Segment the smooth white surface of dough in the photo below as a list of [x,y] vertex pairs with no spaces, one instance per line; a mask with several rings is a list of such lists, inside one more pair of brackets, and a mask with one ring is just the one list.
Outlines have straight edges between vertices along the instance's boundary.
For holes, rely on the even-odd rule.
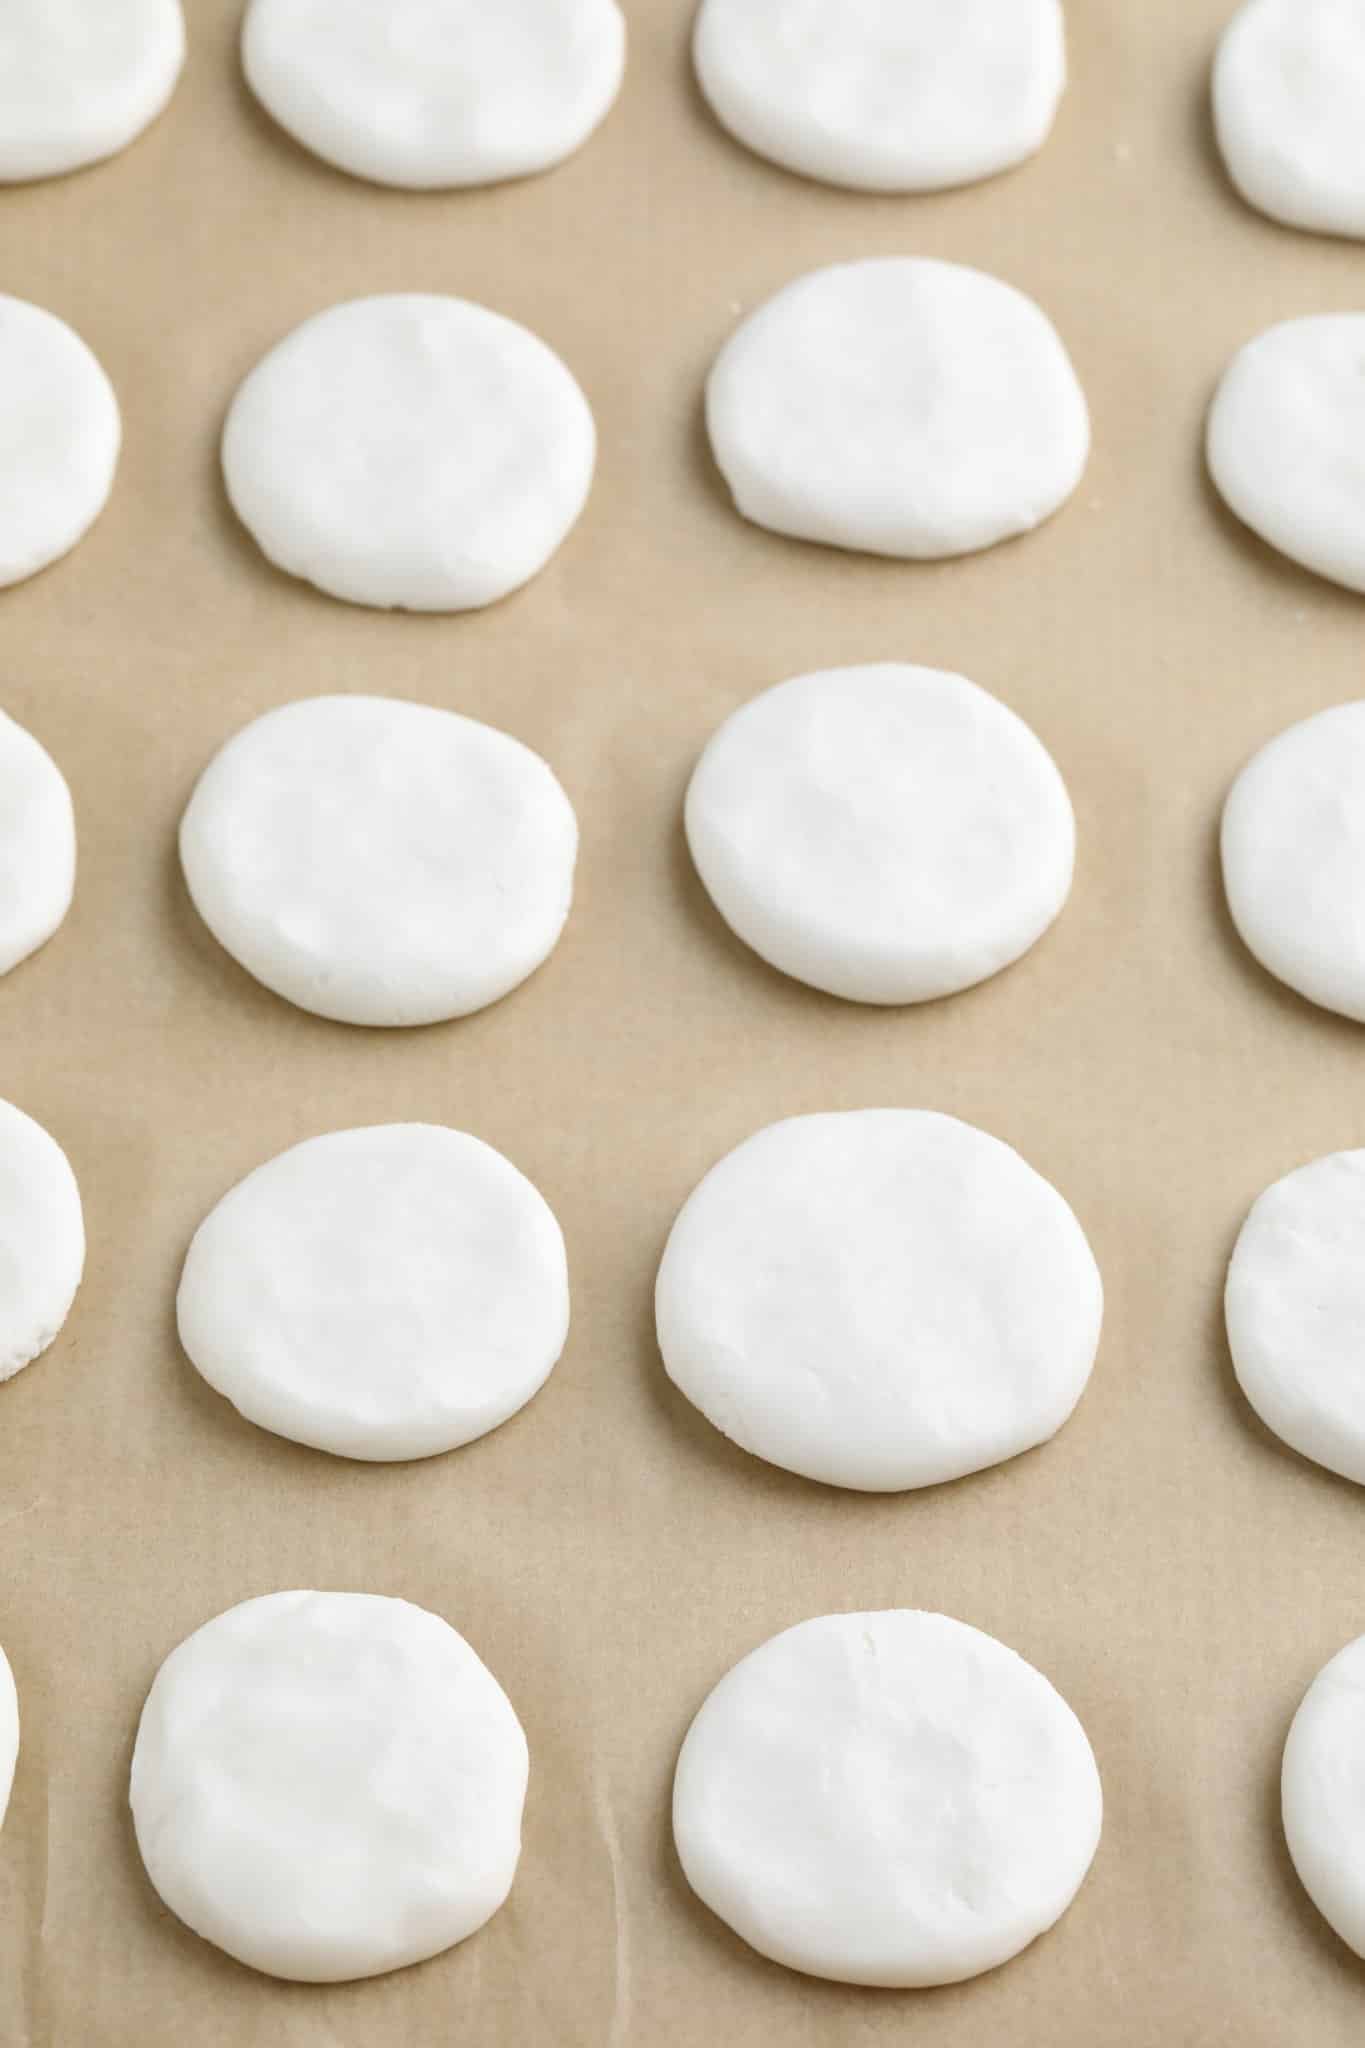
[[73,806],[68,786],[50,755],[28,731],[0,711],[0,974],[6,973],[42,946],[62,923],[72,900],[76,863],[76,838]]
[[569,1289],[564,1241],[555,1217],[533,1185],[499,1153],[468,1134],[424,1123],[333,1132],[301,1143],[256,1169],[221,1200],[197,1230],[185,1262],[176,1305],[181,1344],[202,1375],[247,1418],[281,1435],[335,1454],[370,1460],[416,1459],[455,1448],[495,1428],[532,1399],[561,1355],[569,1326]]
[[922,1987],[961,1981],[1006,1962],[1057,1921],[1079,1890],[1099,1842],[1103,1795],[1091,1746],[1076,1715],[1042,1675],[1006,1646],[974,1628],[939,1614],[894,1610],[823,1616],[790,1628],[742,1659],[712,1691],[685,1737],[675,1776],[672,1825],[684,1873],[699,1897],[761,1955],[808,1974],[864,1985]]
[[81,1199],[73,1171],[59,1145],[38,1123],[13,1105],[0,1100],[0,1384],[34,1361],[55,1340],[71,1309],[84,1267],[85,1241]]
[[0,1647],[0,1826],[4,1821],[12,1788],[20,1741],[20,1725],[18,1699],[11,1669],[2,1647]]
[[107,158],[125,148],[161,113],[174,91],[185,57],[185,26],[179,0],[5,0],[0,12],[0,182],[20,182],[66,173]]
[[605,117],[619,92],[625,61],[626,23],[615,0],[357,0],[251,0],[244,22],[242,52],[246,76],[259,101],[296,140],[335,167],[382,184],[427,189],[482,184],[544,171],[578,150]]
[[1058,509],[1081,479],[1091,442],[1087,404],[1065,349],[1044,312],[1022,292],[985,273],[935,259],[892,257],[833,266],[798,278],[746,318],[722,349],[707,381],[706,412],[713,453],[743,517],[776,532],[829,545],[901,558],[932,559],[973,552],[1034,528]]
[[1266,215],[1291,226],[1344,236],[1365,237],[1365,12],[1357,0],[1250,0],[1235,13],[1220,42],[1213,73],[1213,107],[1218,140],[1229,175],[1244,198]]
[[1329,1661],[1310,1686],[1294,1718],[1284,1752],[1281,1779],[1282,1818],[1289,1851],[1300,1880],[1315,1906],[1342,1940],[1359,1955],[1365,1958],[1365,1636],[1356,1639]]
[[656,1285],[657,1330],[665,1367],[677,1386],[725,1436],[753,1455],[824,1483],[869,1491],[908,1489],[960,1477],[1043,1443],[1065,1423],[1085,1388],[1097,1349],[1103,1306],[1101,1278],[1079,1222],[1057,1191],[1005,1144],[956,1119],[925,1110],[885,1109],[795,1117],[760,1130],[710,1170],[681,1209],[665,1249]]
[[242,383],[229,410],[221,448],[226,489],[238,515],[272,563],[335,597],[371,607],[453,612],[491,604],[529,581],[559,548],[587,501],[595,464],[596,428],[584,394],[559,356],[527,329],[479,305],[437,295],[397,294],[345,302],[311,317],[272,349]]
[[112,488],[121,442],[121,422],[117,400],[107,376],[86,344],[57,316],[25,301],[0,294],[0,588],[28,578],[71,551],[104,508]]
[[684,815],[692,856],[708,892],[731,928],[771,965],[815,987],[855,1001],[886,1004],[920,1002],[969,987],[1021,957],[1057,916],[1070,890],[1075,851],[1075,820],[1062,778],[1042,744],[1013,711],[961,676],[906,664],[886,663],[804,675],[770,689],[735,712],[710,739],[690,782]]
[[457,714],[392,698],[326,696],[294,702],[252,721],[225,744],[201,777],[182,820],[179,851],[195,907],[222,946],[265,986],[314,1014],[355,1024],[408,1027],[464,1015],[500,999],[544,962],[560,935],[571,904],[578,835],[573,807],[546,762],[513,737]]
[[1295,319],[1270,328],[1241,349],[1222,378],[1207,423],[1207,458],[1215,486],[1233,513],[1264,541],[1305,568],[1357,591],[1365,588],[1365,313],[1340,313]]
[[845,187],[884,192],[929,191],[971,182],[1015,166],[1038,150],[1050,131],[1066,77],[1065,28],[1059,0],[703,0],[695,30],[694,57],[702,90],[723,127],[755,152],[797,173]]
[[194,1931],[240,1961],[273,1976],[318,1983],[374,1976],[434,1956],[473,1933],[503,1905],[515,1876],[529,1764],[525,1737],[509,1699],[467,1642],[440,1617],[402,1600],[352,1593],[290,1591],[250,1600],[217,1616],[180,1644],[161,1667],[144,1706],[132,1761],[130,1798],[138,1844],[150,1881],[167,1907]]
[[1221,834],[1222,864],[1229,910],[1245,945],[1269,972],[1315,1004],[1365,1022],[1365,928],[1359,909],[1365,898],[1365,700],[1332,707],[1294,725],[1268,742],[1241,771],[1225,803]]

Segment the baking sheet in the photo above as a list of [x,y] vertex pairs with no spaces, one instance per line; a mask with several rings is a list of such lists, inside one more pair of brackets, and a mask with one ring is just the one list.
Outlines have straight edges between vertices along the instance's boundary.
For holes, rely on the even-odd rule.
[[[55,309],[97,348],[124,401],[127,449],[109,512],[68,561],[0,598],[0,700],[50,746],[73,784],[82,838],[78,903],[62,934],[0,987],[0,1088],[59,1136],[83,1183],[91,1248],[86,1284],[60,1343],[0,1394],[0,1631],[22,1691],[24,1750],[0,1853],[0,2042],[7,2048],[340,2048],[462,2040],[487,2048],[681,2048],[1184,2044],[1316,2048],[1359,2042],[1365,1974],[1298,1892],[1276,1829],[1277,1753],[1302,1687],[1365,1622],[1361,1493],[1279,1448],[1238,1400],[1220,1331],[1221,1272],[1245,1208],[1269,1179],[1324,1150],[1365,1142],[1365,1039],[1274,986],[1237,946],[1215,885],[1215,819],[1237,766],[1283,723],[1360,692],[1361,602],[1275,560],[1215,506],[1197,454],[1202,409],[1231,350],[1272,319],[1360,302],[1360,249],[1274,228],[1240,206],[1217,168],[1204,109],[1206,69],[1226,0],[1072,0],[1072,85],[1043,156],[1011,177],[932,200],[884,200],[821,190],[753,160],[714,127],[689,80],[683,0],[633,0],[628,89],[593,144],[552,176],[490,192],[422,197],[371,189],[309,160],[253,109],[235,71],[236,0],[189,0],[191,62],[168,115],[123,158],[78,177],[0,193],[0,287]],[[1109,1313],[1092,1390],[1055,1444],[985,1475],[902,1499],[847,1497],[762,1466],[730,1447],[671,1392],[652,1345],[652,1274],[673,1213],[707,1165],[761,1123],[795,1111],[887,1103],[947,1108],[1016,1144],[1074,1203],[1104,1267]],[[1010,1967],[928,1995],[861,1992],[804,1980],[757,1959],[688,1896],[668,1845],[670,1769],[690,1714],[735,1658],[788,1622],[831,1609],[893,1603],[941,1608],[998,1634],[1045,1670],[1085,1720],[1106,1781],[1106,1834],[1090,1879],[1061,1926]],[[300,1585],[392,1591],[445,1613],[487,1658],[522,1713],[534,1757],[525,1854],[511,1904],[463,1949],[399,1976],[331,1990],[275,1984],[227,1961],[168,1917],[142,1877],[125,1808],[126,1770],[140,1703],[162,1657],[197,1624],[247,1595]],[[509,1001],[465,1023],[413,1033],[360,1032],[306,1017],[261,991],[214,946],[187,906],[173,857],[177,815],[210,752],[245,719],[302,693],[386,690],[484,717],[545,752],[579,807],[584,846],[576,913],[552,962]],[[1081,858],[1072,904],[1023,963],[976,992],[914,1012],[865,1012],[782,981],[728,936],[688,871],[679,814],[688,769],[718,719],[769,683],[808,667],[896,656],[960,668],[1013,704],[1053,749],[1077,802]],[[452,1121],[503,1148],[552,1200],[571,1248],[575,1330],[547,1390],[492,1438],[434,1463],[371,1470],[297,1448],[246,1425],[198,1382],[175,1346],[172,1297],[188,1236],[219,1194],[261,1159],[321,1129],[409,1116]],[[462,293],[528,322],[567,357],[597,408],[603,458],[589,512],[546,574],[498,609],[459,619],[392,618],[337,605],[274,573],[232,521],[217,478],[216,433],[238,377],[298,319],[338,298],[403,287]],[[737,520],[703,450],[700,380],[737,314],[810,265],[896,250],[963,258],[1031,290],[1059,323],[1094,404],[1096,454],[1080,494],[1042,534],[955,565],[904,568],[772,539]]]

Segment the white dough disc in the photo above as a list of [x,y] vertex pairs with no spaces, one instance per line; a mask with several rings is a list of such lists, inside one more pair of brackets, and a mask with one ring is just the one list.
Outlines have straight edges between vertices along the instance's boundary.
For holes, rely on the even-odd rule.
[[965,1123],[927,1111],[886,1109],[795,1117],[763,1129],[706,1174],[677,1217],[655,1287],[658,1338],[668,1376],[718,1429],[752,1455],[825,1483],[869,1491],[906,1489],[948,1481],[1011,1457],[1050,1438],[1067,1420],[1085,1388],[1097,1349],[1102,1313],[1102,1282],[1080,1224],[1058,1192],[1006,1145]]
[[1223,377],[1209,414],[1206,455],[1213,481],[1232,512],[1260,538],[1300,565],[1357,591],[1365,587],[1365,314],[1347,313],[1300,318],[1272,327],[1242,348]]
[[570,1319],[564,1240],[554,1215],[532,1184],[497,1151],[462,1132],[421,1123],[334,1132],[299,1144],[255,1170],[218,1203],[193,1237],[176,1300],[181,1343],[201,1374],[248,1419],[279,1434],[339,1455],[371,1460],[418,1459],[462,1445],[497,1427],[537,1393],[562,1352]]
[[0,588],[25,580],[71,551],[103,510],[112,488],[121,443],[121,423],[117,399],[105,373],[85,343],[58,317],[25,301],[0,294]]
[[243,63],[250,86],[271,115],[308,150],[349,173],[389,185],[426,189],[478,185],[544,171],[575,152],[605,117],[619,92],[625,60],[625,21],[613,0],[398,0],[250,0],[243,29]]
[[0,1647],[0,1826],[4,1821],[12,1788],[20,1741],[20,1726],[18,1700],[11,1669],[2,1647]]
[[353,1593],[290,1591],[250,1600],[221,1614],[186,1639],[163,1663],[143,1709],[132,1763],[130,1798],[139,1849],[150,1880],[166,1906],[195,1932],[241,1961],[274,1977],[335,1983],[398,1969],[443,1951],[482,1927],[508,1897],[517,1866],[528,1766],[526,1739],[507,1696],[467,1642],[439,1617],[403,1600]]
[[5,0],[0,12],[0,182],[26,181],[66,173],[107,158],[125,148],[161,113],[174,91],[185,57],[185,27],[179,0]]
[[1028,727],[1000,702],[961,677],[930,669],[889,663],[805,675],[770,689],[732,715],[709,741],[687,790],[686,829],[692,855],[707,890],[731,928],[770,964],[802,981],[853,1001],[886,1004],[919,1002],[968,988],[1020,957],[1054,920],[1070,892],[1076,829],[1066,789],[1052,759]]
[[741,513],[754,523],[797,538],[893,557],[931,559],[971,552],[1032,529],[1058,509],[1080,480],[1089,452],[1089,419],[1083,392],[1055,329],[1032,299],[992,276],[952,263],[920,258],[885,258],[829,267],[798,278],[745,320],[722,350],[709,376],[706,405],[712,448]]
[[69,788],[49,753],[22,727],[0,711],[0,975],[7,972],[42,946],[56,931],[69,909],[74,889],[76,850],[74,814]]
[[1102,1792],[1094,1756],[1080,1721],[1046,1679],[1013,1651],[975,1628],[938,1614],[895,1610],[825,1616],[789,1628],[744,1658],[711,1692],[685,1738],[675,1776],[672,1825],[684,1874],[700,1898],[755,1950],[788,1968],[844,1982],[891,1987],[923,1987],[961,1981],[1007,1961],[1055,1923],[1072,1901],[1091,1864],[1101,1834]]
[[1358,1955],[1365,1957],[1365,1637],[1356,1639],[1329,1661],[1310,1685],[1291,1726],[1284,1753],[1281,1778],[1282,1817],[1288,1848],[1299,1878],[1312,1901],[1336,1933]]
[[1365,237],[1365,12],[1357,0],[1247,0],[1224,31],[1213,70],[1213,103],[1218,140],[1229,175],[1245,199],[1264,214],[1294,227],[1346,236]]
[[752,150],[790,170],[840,186],[883,192],[929,191],[968,183],[1015,166],[1039,149],[1050,130],[1067,75],[1064,26],[1060,0],[702,0],[693,49],[701,89],[724,128]]
[[76,1295],[84,1266],[85,1242],[81,1200],[75,1178],[64,1152],[41,1126],[13,1105],[0,1101],[0,1384],[12,1377],[46,1350],[61,1330]]
[[328,696],[294,702],[253,721],[226,743],[201,777],[182,820],[179,851],[195,907],[222,946],[264,985],[307,1011],[343,1022],[388,1026],[420,1025],[467,1014],[500,999],[543,963],[558,940],[571,905],[578,828],[571,804],[546,762],[511,736],[461,715],[392,698]]
[[528,582],[558,550],[586,503],[595,464],[596,430],[586,398],[559,356],[525,328],[477,304],[435,295],[401,294],[344,302],[309,319],[273,348],[242,383],[229,410],[221,446],[225,483],[235,511],[272,563],[339,599],[379,608],[456,612],[493,603]]
[[1365,929],[1359,910],[1365,895],[1365,701],[1333,707],[1290,727],[1263,747],[1237,777],[1224,808],[1221,836],[1223,874],[1230,913],[1246,946],[1270,973],[1322,1007],[1365,1022]]

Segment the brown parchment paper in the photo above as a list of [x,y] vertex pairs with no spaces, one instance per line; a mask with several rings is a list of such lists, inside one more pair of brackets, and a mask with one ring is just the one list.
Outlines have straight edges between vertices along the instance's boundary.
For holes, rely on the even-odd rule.
[[[51,946],[0,985],[0,1086],[68,1148],[86,1199],[90,1261],[74,1316],[46,1358],[0,1391],[0,1633],[22,1690],[23,1752],[0,1852],[0,2043],[5,2048],[814,2048],[1011,2043],[1014,2048],[1337,2048],[1362,2038],[1365,1974],[1299,1893],[1277,1831],[1277,1762],[1290,1714],[1315,1669],[1365,1625],[1365,1495],[1281,1449],[1238,1398],[1220,1329],[1222,1270],[1246,1206],[1271,1178],[1326,1149],[1365,1143],[1365,1036],[1277,988],[1238,947],[1216,887],[1215,820],[1232,774],[1282,724],[1361,691],[1362,602],[1273,559],[1216,506],[1198,454],[1204,405],[1232,349],[1273,319],[1365,302],[1361,249],[1278,229],[1241,206],[1219,170],[1205,113],[1207,66],[1226,0],[1071,0],[1072,84],[1047,150],[1008,178],[922,201],[840,195],[765,167],[716,129],[689,80],[686,0],[633,0],[625,96],[592,145],[549,177],[465,196],[388,193],[328,171],[275,132],[238,82],[236,0],[189,0],[191,60],[171,110],[128,154],[84,175],[0,193],[0,287],[60,312],[95,346],[122,395],[127,445],[110,509],[70,559],[0,598],[0,700],[50,746],[74,786],[82,844],[77,906]],[[1057,1442],[998,1470],[916,1496],[863,1499],[802,1482],[736,1452],[670,1391],[652,1343],[652,1275],[672,1215],[705,1168],[757,1126],[789,1112],[892,1102],[947,1108],[1011,1141],[1068,1195],[1092,1237],[1108,1284],[1107,1328],[1091,1391]],[[705,1692],[739,1655],[787,1623],[834,1608],[938,1607],[998,1634],[1046,1671],[1085,1720],[1105,1776],[1106,1834],[1090,1879],[1060,1927],[1005,1970],[938,1994],[865,1993],[800,1979],[754,1957],[687,1894],[671,1850],[666,1813],[676,1745]],[[160,1660],[190,1629],[247,1595],[303,1585],[395,1592],[441,1611],[477,1645],[521,1711],[534,1756],[524,1858],[511,1904],[464,1948],[400,1976],[330,1990],[277,1984],[232,1964],[171,1920],[141,1875],[125,1804],[136,1715]],[[781,980],[728,936],[688,869],[679,816],[689,766],[718,720],[765,685],[806,668],[894,656],[961,668],[1016,707],[1054,750],[1077,803],[1081,857],[1071,906],[1028,960],[976,992],[914,1012],[861,1011]],[[216,948],[188,908],[173,855],[177,815],[211,751],[246,719],[302,693],[383,690],[479,715],[545,752],[579,807],[584,845],[575,915],[552,962],[508,1001],[465,1023],[413,1033],[362,1032],[306,1017],[259,989]],[[412,1117],[452,1121],[504,1149],[544,1190],[566,1227],[575,1291],[572,1341],[545,1392],[492,1438],[432,1463],[368,1469],[294,1447],[249,1426],[199,1383],[175,1345],[173,1289],[192,1229],[237,1177],[291,1142],[334,1126]],[[230,517],[217,475],[216,435],[237,379],[298,319],[339,298],[391,289],[451,290],[521,318],[565,354],[598,412],[601,475],[582,525],[532,587],[486,614],[419,620],[345,608],[273,573]],[[909,568],[783,542],[739,521],[705,455],[698,404],[705,367],[741,311],[808,266],[896,250],[966,259],[1032,291],[1059,323],[1094,404],[1095,457],[1075,501],[1041,534],[963,563]]]

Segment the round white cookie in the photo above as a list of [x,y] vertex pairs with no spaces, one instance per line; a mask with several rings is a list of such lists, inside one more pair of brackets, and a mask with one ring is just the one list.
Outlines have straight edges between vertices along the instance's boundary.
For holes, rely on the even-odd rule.
[[541,965],[557,942],[571,906],[578,829],[571,804],[546,762],[513,737],[458,714],[390,698],[324,696],[292,703],[250,722],[223,747],[201,777],[181,822],[180,852],[187,885],[198,912],[223,947],[265,986],[313,1014],[360,1025],[411,1026],[465,1015],[500,999]]
[[556,1218],[532,1184],[498,1152],[463,1132],[420,1123],[341,1131],[301,1143],[257,1169],[221,1200],[195,1233],[176,1298],[181,1343],[203,1377],[247,1418],[275,1433],[335,1454],[374,1461],[420,1458],[461,1446],[495,1428],[533,1398],[560,1356],[569,1328],[569,1295],[565,1248]]
[[271,350],[243,382],[229,410],[221,446],[225,483],[234,508],[267,557],[281,569],[342,600],[371,607],[453,612],[488,605],[527,583],[556,552],[584,508],[595,467],[596,435],[589,403],[561,359],[529,330],[479,305],[436,295],[398,294],[345,302],[309,319]]
[[1207,423],[1207,458],[1215,486],[1232,512],[1264,541],[1300,565],[1355,590],[1365,591],[1365,381],[1359,369],[1365,354],[1365,314],[1345,313],[1294,319],[1271,328],[1242,348],[1222,378]]
[[1263,747],[1237,777],[1224,808],[1221,837],[1223,875],[1231,916],[1246,946],[1268,971],[1314,1003],[1365,1022],[1365,929],[1359,911],[1365,895],[1365,702],[1357,701],[1328,709],[1287,729]]
[[121,442],[121,422],[117,400],[107,376],[86,344],[58,317],[25,301],[0,294],[0,588],[28,578],[71,551],[104,508],[112,488]]
[[1365,237],[1365,15],[1357,0],[1247,0],[1230,22],[1220,42],[1213,73],[1213,104],[1218,140],[1229,175],[1244,198],[1263,213],[1290,226],[1345,236]]
[[883,1109],[796,1117],[761,1130],[710,1170],[684,1206],[668,1239],[655,1290],[658,1337],[667,1374],[712,1423],[741,1448],[774,1464],[829,1484],[870,1491],[913,1488],[950,1480],[1014,1456],[1050,1438],[1068,1418],[1085,1388],[1097,1350],[1103,1303],[1100,1275],[1080,1225],[1059,1193],[1005,1144],[951,1117],[918,1110]]
[[145,1702],[133,1755],[130,1797],[138,1845],[150,1880],[166,1906],[195,1932],[247,1965],[277,1977],[327,1983],[372,1976],[434,1956],[478,1930],[505,1902],[516,1872],[528,1768],[526,1739],[507,1696],[467,1642],[439,1617],[402,1600],[352,1593],[291,1591],[249,1600],[205,1624],[166,1659]]
[[776,532],[833,546],[901,558],[930,559],[972,552],[1031,529],[1053,514],[1079,483],[1089,452],[1089,418],[1083,393],[1058,335],[1038,306],[1018,290],[979,271],[939,260],[897,257],[834,266],[802,276],[746,319],[721,351],[706,386],[707,421],[715,458],[744,517]]
[[85,1243],[82,1207],[75,1177],[63,1151],[41,1126],[12,1104],[0,1101],[0,1384],[11,1378],[45,1351],[61,1330],[74,1300],[84,1267]]
[[76,850],[74,813],[69,788],[49,754],[24,728],[0,711],[0,974],[6,973],[42,946],[59,927],[69,909],[74,889]]
[[4,1821],[12,1788],[20,1741],[20,1725],[18,1699],[11,1669],[2,1647],[0,1647],[0,1826]]
[[807,1974],[863,1985],[923,1987],[961,1981],[1006,1962],[1056,1922],[1072,1901],[1091,1864],[1101,1833],[1102,1791],[1093,1753],[1079,1720],[1046,1679],[1013,1651],[976,1629],[940,1614],[897,1610],[824,1616],[787,1629],[744,1658],[711,1692],[685,1738],[675,1776],[672,1825],[684,1874],[703,1902],[762,1955]]
[[1059,0],[703,0],[695,30],[694,57],[701,88],[723,127],[755,152],[790,170],[840,186],[883,192],[929,191],[969,183],[1014,166],[1038,150],[1050,131],[1066,77],[1064,22]]
[[690,783],[684,816],[692,856],[708,892],[730,927],[771,965],[817,988],[863,1003],[921,1002],[972,986],[1022,956],[1054,920],[1069,894],[1076,830],[1067,791],[1052,759],[1028,727],[1000,702],[960,676],[905,664],[888,663],[805,675],[770,689],[734,713],[710,740]]
[[1357,1954],[1365,1958],[1365,1637],[1356,1638],[1318,1673],[1296,1713],[1284,1750],[1281,1780],[1282,1818],[1290,1855],[1305,1890],[1334,1931]]
[[625,61],[625,21],[613,0],[406,0],[251,0],[244,22],[242,51],[246,76],[259,101],[295,139],[325,161],[354,175],[393,186],[430,189],[484,184],[547,170],[577,150],[605,117],[619,92]]
[[185,27],[179,0],[6,0],[0,15],[0,182],[26,181],[66,173],[109,157],[125,148],[160,114],[174,91],[185,57]]

